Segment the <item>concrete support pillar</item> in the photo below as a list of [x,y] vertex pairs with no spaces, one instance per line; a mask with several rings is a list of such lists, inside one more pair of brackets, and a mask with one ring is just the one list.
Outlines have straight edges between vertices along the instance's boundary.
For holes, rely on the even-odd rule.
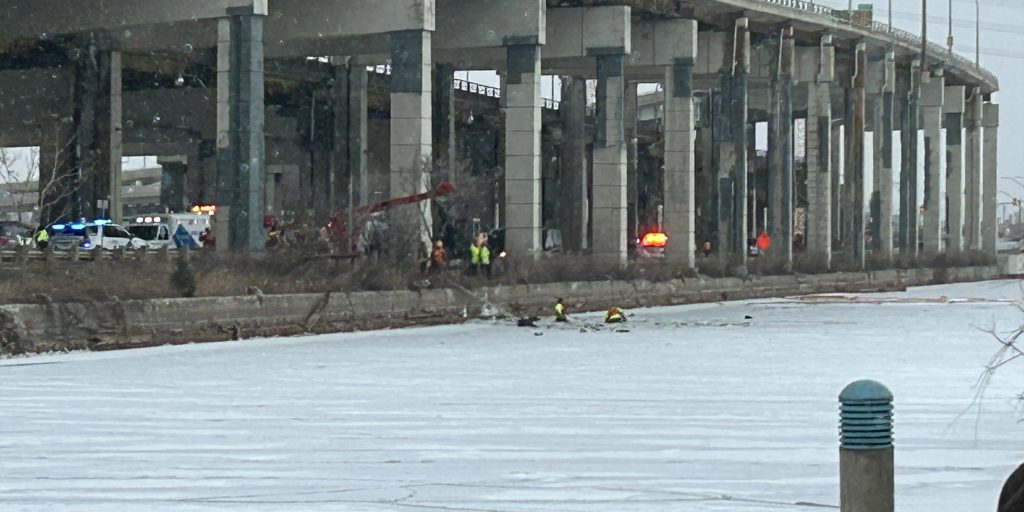
[[447,64],[438,64],[434,66],[433,83],[433,139],[435,170],[441,174],[448,180],[454,182],[456,171],[455,104],[454,79],[455,68]]
[[[777,66],[773,66],[772,75],[768,90],[767,131],[767,188],[765,192],[766,204],[759,209],[755,208],[753,213],[755,217],[762,216],[766,206],[765,226],[762,228],[774,239],[778,237],[781,230],[781,223],[780,212],[782,208],[782,161],[780,157],[781,149],[785,142],[780,136],[781,100],[781,85],[779,79]],[[779,61],[777,55],[772,62]]]
[[558,218],[562,236],[563,249],[566,253],[579,254],[586,247],[588,210],[586,202],[588,188],[586,166],[586,82],[584,78],[564,76],[561,79],[561,91],[560,114],[564,128],[560,151],[561,166],[558,181],[558,191],[560,195],[558,203]]
[[368,166],[368,72],[363,66],[354,66],[349,68],[348,81],[348,135],[347,144],[348,172],[353,176],[353,204],[364,205],[370,203],[371,193]]
[[999,105],[992,103],[985,103],[983,107],[983,114],[982,121],[984,141],[983,146],[983,164],[982,183],[983,191],[981,224],[982,250],[984,254],[995,257],[997,253],[997,247],[998,231],[997,227],[998,181],[998,145]]
[[664,124],[665,128],[664,173],[664,228],[669,239],[666,249],[666,260],[671,263],[691,268],[696,267],[695,209],[695,152],[696,134],[694,128],[693,93],[693,58],[682,58],[667,69],[665,80]]
[[717,226],[714,219],[717,177],[716,172],[717,150],[713,142],[713,117],[712,113],[713,93],[702,95],[700,104],[699,127],[697,131],[698,143],[700,150],[698,154],[700,158],[699,172],[695,179],[696,186],[695,199],[697,206],[696,225],[695,229],[698,244],[703,252],[704,243],[711,243]]
[[923,255],[927,258],[936,258],[942,251],[942,226],[945,195],[945,179],[941,172],[941,146],[942,106],[944,102],[944,79],[941,72],[928,77],[922,84],[921,105],[921,118],[924,130],[925,157],[924,176],[925,180],[924,219],[921,237],[923,244]]
[[353,176],[348,167],[349,134],[348,125],[349,117],[347,112],[349,107],[348,77],[349,69],[347,62],[334,63],[333,70],[333,78],[331,86],[331,103],[333,107],[332,148],[330,156],[330,203],[332,212],[337,211],[341,206],[350,204],[350,190]]
[[536,45],[517,45],[507,47],[507,73],[504,91],[506,121],[505,214],[503,218],[507,229],[505,243],[508,256],[513,260],[536,259],[542,252],[541,229],[541,151],[542,105],[540,84],[541,74],[541,47]]
[[720,89],[713,93],[711,110],[712,114],[712,146],[717,154],[715,158],[715,192],[714,231],[717,236],[712,249],[722,258],[728,258],[731,252],[732,240],[732,226],[734,197],[734,186],[732,172],[737,157],[732,134],[734,128],[731,114],[732,76],[724,71],[720,78]]
[[854,228],[853,224],[854,218],[852,211],[855,200],[852,195],[855,189],[852,185],[851,151],[853,140],[853,121],[854,117],[853,112],[854,103],[853,98],[853,91],[848,81],[843,90],[843,176],[841,188],[841,205],[840,209],[841,225],[840,239],[842,248],[846,254],[852,254],[853,236]]
[[334,212],[339,203],[340,196],[336,194],[332,167],[334,148],[334,136],[333,105],[327,90],[317,89],[308,98],[305,107],[305,117],[301,131],[304,133],[306,156],[309,160],[309,177],[310,202],[316,222],[320,222]]
[[867,70],[866,49],[864,43],[858,43],[855,52],[855,68],[851,93],[851,122],[847,124],[851,129],[848,134],[847,147],[847,164],[845,170],[845,182],[848,187],[848,209],[851,220],[849,224],[851,230],[845,237],[849,243],[846,247],[856,268],[865,268],[865,185],[864,180],[865,172],[865,157],[864,144],[866,105],[866,82]]
[[116,223],[123,223],[123,189],[122,182],[123,136],[122,53],[114,51],[109,54],[109,95],[108,110],[109,114],[107,151],[109,176],[108,180],[109,202],[109,219]]
[[[844,197],[841,176],[842,165],[844,157],[842,129],[845,125],[845,119],[833,119],[831,134],[831,152],[830,156],[832,188],[830,206],[831,214],[833,247],[837,244],[841,245],[842,241],[843,225],[842,220],[844,214],[843,207],[843,201]],[[839,111],[840,116],[845,116],[848,110],[843,107],[833,104],[833,112]],[[841,86],[836,85],[832,88],[842,90]]]
[[832,146],[832,120],[831,89],[835,76],[834,49],[831,36],[824,36],[821,41],[821,50],[817,79],[807,85],[808,109],[806,127],[806,154],[808,198],[806,245],[806,255],[809,264],[816,270],[826,271],[831,267],[832,239],[832,153],[838,149]]
[[218,96],[217,120],[218,204],[226,206],[228,211],[227,219],[229,235],[223,246],[234,251],[260,251],[265,243],[263,229],[265,173],[263,39],[263,17],[258,15],[238,15],[220,20],[218,26],[217,70]]
[[962,138],[963,116],[966,92],[964,86],[950,86],[945,89],[943,106],[944,124],[946,132],[946,182],[947,212],[945,219],[947,227],[948,239],[946,252],[951,255],[957,255],[963,251],[963,209],[964,195],[963,190],[964,184]]
[[158,158],[158,163],[162,168],[162,174],[160,196],[161,205],[173,212],[187,211],[187,183],[188,163],[187,158],[181,157]]
[[873,249],[876,259],[886,263],[891,262],[893,247],[893,231],[892,227],[893,207],[893,139],[895,80],[895,55],[890,51],[885,53],[883,60],[871,64],[870,75],[872,93],[874,97],[873,120],[873,189],[871,201]]
[[919,241],[918,228],[920,203],[917,192],[919,167],[918,160],[918,140],[920,85],[919,80],[920,75],[915,65],[911,65],[907,70],[901,70],[898,81],[900,101],[901,146],[899,243],[901,254],[907,257],[916,257],[919,249]]
[[332,163],[332,203],[336,208],[342,205],[358,206],[365,203],[369,195],[369,182],[367,174],[367,100],[367,72],[364,66],[356,64],[336,66],[333,92],[335,109]]
[[[390,181],[390,198],[399,198],[425,193],[431,186],[429,174],[432,166],[432,87],[431,31],[412,30],[391,33],[391,70]],[[430,242],[432,224],[430,202],[422,201],[411,207],[391,211],[393,221],[403,226],[409,240],[395,242],[407,244],[417,239],[426,245]]]
[[965,250],[970,251],[977,251],[981,249],[980,242],[981,197],[982,171],[982,146],[981,127],[983,103],[983,99],[980,88],[973,88],[966,104],[965,120],[965,172],[964,234]]
[[[773,77],[774,98],[770,106],[775,113],[769,115],[769,144],[774,151],[769,176],[769,215],[771,222],[768,230],[774,241],[769,253],[773,260],[780,262],[787,271],[792,270],[793,254],[794,201],[793,196],[794,185],[793,164],[793,81],[795,54],[795,47],[792,27],[783,30],[779,50],[777,75]],[[772,130],[776,136],[773,141]]]
[[734,43],[731,54],[726,57],[730,59],[728,70],[722,75],[723,106],[722,133],[723,137],[720,142],[719,179],[719,247],[736,266],[745,269],[748,257],[747,236],[747,179],[748,163],[746,158],[748,109],[748,82],[750,67],[750,37],[747,18],[738,18],[735,24]]
[[638,235],[638,212],[639,198],[638,175],[638,134],[637,130],[638,118],[638,83],[632,81],[626,85],[624,126],[627,151],[627,245],[631,248],[635,246]]
[[612,265],[625,265],[627,261],[626,170],[626,145],[623,120],[625,105],[623,96],[625,90],[624,55],[603,55],[597,57],[597,97],[593,159],[593,254],[600,263]]
[[120,180],[122,147],[121,54],[93,46],[77,51],[74,80],[74,106],[71,118],[75,129],[70,145],[69,162],[73,176],[69,181],[69,201],[73,215],[91,218],[105,217],[121,219],[121,197]]

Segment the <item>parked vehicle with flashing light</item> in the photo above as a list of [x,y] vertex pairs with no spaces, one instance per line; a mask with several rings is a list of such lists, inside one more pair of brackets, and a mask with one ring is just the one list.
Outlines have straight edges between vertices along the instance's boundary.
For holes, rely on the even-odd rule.
[[658,231],[652,231],[646,233],[637,240],[637,253],[639,257],[649,257],[651,258],[664,257],[666,247],[668,243],[668,237],[665,233]]
[[132,235],[126,228],[103,219],[86,222],[58,223],[51,225],[50,245],[54,250],[63,251],[73,250],[75,246],[82,250],[116,250],[120,249],[133,250],[145,246],[145,241]]
[[157,250],[167,247],[171,249],[180,249],[187,246],[191,251],[203,247],[200,237],[204,230],[211,227],[211,219],[210,215],[199,213],[166,213],[164,214],[146,214],[134,216],[128,224],[128,229],[134,237],[143,239],[147,248]]
[[0,221],[0,250],[15,250],[22,246],[28,245],[32,245],[32,226],[16,221]]

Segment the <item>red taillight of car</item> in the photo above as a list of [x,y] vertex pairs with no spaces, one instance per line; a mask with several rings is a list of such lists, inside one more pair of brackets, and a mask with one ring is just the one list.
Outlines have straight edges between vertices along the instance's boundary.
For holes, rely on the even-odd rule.
[[0,236],[0,245],[6,245],[10,243],[10,239],[8,237]]
[[644,235],[641,240],[641,247],[654,247],[658,248],[667,246],[668,237],[666,234],[658,232],[652,232]]

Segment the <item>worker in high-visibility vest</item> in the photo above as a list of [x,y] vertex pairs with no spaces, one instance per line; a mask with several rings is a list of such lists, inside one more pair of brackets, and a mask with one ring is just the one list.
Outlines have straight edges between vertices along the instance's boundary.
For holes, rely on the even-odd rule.
[[469,270],[471,275],[477,275],[482,271],[489,277],[491,273],[490,260],[490,250],[487,244],[487,235],[483,233],[478,233],[470,247],[470,268]]
[[568,320],[566,312],[566,308],[562,298],[558,298],[555,307],[554,305],[555,315],[555,322],[567,322]]
[[49,239],[49,234],[45,226],[40,226],[36,234],[35,238],[35,242],[37,249],[41,251],[45,251],[48,247]]

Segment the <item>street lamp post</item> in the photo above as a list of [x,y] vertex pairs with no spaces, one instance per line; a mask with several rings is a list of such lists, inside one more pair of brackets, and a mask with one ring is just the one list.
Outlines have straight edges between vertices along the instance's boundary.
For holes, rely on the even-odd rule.
[[952,54],[953,50],[953,46],[954,40],[953,35],[952,12],[952,6],[953,0],[949,0],[948,5],[949,5],[948,12],[948,29],[947,44],[949,53]]
[[893,29],[893,19],[892,4],[892,0],[888,0],[888,29],[889,33],[892,33]]
[[980,33],[980,0],[975,0],[976,12],[976,57],[975,61],[976,67],[980,68],[980,48],[981,44]]
[[921,49],[921,55],[920,59],[921,63],[921,68],[920,68],[922,76],[925,75],[927,68],[927,0],[922,0],[922,26]]

